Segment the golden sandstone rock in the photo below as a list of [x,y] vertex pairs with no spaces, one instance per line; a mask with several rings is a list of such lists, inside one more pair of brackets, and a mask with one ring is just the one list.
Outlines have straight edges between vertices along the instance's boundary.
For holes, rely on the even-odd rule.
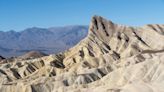
[[75,46],[65,52],[54,55],[45,56],[40,58],[35,59],[23,60],[15,60],[14,62],[6,63],[0,65],[0,92],[164,92],[164,25],[148,25],[141,27],[130,27],[116,24],[103,18],[99,16],[94,16],[92,19],[87,37],[81,41]]

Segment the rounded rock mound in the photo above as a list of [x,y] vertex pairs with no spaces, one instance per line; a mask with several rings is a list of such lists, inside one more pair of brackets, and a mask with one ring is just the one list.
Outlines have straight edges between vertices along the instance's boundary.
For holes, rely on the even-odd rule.
[[47,56],[47,54],[37,51],[31,51],[19,57],[21,59],[25,59],[23,60],[30,59],[39,58],[45,56]]

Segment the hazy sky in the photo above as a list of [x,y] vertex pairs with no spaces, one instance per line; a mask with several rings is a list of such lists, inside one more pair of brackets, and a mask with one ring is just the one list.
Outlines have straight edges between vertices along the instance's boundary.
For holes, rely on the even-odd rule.
[[104,17],[117,23],[136,26],[145,24],[150,23],[157,23],[164,24],[164,0],[0,0],[0,30],[7,31],[11,29],[18,31],[22,30],[29,27],[52,27],[56,26],[75,25],[89,25],[91,17],[94,15],[99,15]]

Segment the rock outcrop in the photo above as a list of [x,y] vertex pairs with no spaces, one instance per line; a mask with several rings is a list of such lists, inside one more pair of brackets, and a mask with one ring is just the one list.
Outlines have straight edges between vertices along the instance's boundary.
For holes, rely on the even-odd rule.
[[164,92],[164,35],[164,25],[148,25],[141,27],[132,27],[120,25],[114,23],[103,18],[99,16],[94,16],[92,19],[87,37],[81,41],[74,47],[62,53],[54,55],[45,56],[40,58],[20,61],[16,60],[13,62],[2,64],[0,66],[0,92]]

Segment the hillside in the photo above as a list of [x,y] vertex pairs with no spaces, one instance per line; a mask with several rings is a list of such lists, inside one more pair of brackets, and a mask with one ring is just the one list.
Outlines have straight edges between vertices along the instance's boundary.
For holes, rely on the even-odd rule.
[[69,49],[64,52],[35,59],[21,61],[17,60],[9,63],[1,64],[0,69],[0,91],[3,92],[164,92],[164,35],[164,25],[152,24],[141,27],[133,27],[116,24],[103,18],[99,16],[94,16],[91,21],[88,35],[75,46]]

